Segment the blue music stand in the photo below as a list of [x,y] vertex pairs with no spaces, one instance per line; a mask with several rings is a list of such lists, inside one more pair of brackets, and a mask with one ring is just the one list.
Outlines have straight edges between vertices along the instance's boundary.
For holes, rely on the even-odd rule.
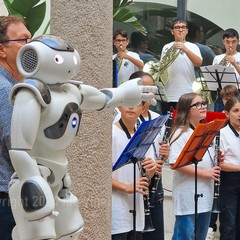
[[129,210],[133,215],[133,228],[134,240],[136,240],[136,166],[137,162],[143,160],[147,151],[152,144],[155,139],[160,131],[162,127],[166,122],[170,115],[171,114],[166,114],[168,115],[163,115],[158,117],[158,118],[148,121],[143,122],[132,137],[120,156],[113,166],[111,171],[114,171],[122,167],[127,164],[133,163],[134,164],[133,173],[133,182],[134,186],[133,199],[133,210]]

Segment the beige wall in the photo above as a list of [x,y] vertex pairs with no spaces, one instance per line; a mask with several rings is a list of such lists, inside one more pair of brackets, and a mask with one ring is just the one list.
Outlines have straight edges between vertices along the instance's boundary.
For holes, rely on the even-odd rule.
[[[111,233],[111,116],[112,112],[85,112],[83,115],[79,133],[75,141],[68,150],[67,153],[69,160],[69,168],[72,178],[72,192],[77,195],[80,201],[80,207],[85,223],[85,227],[79,239],[83,240],[101,240],[110,239]],[[111,61],[112,49],[112,1],[106,0],[51,0],[51,33],[60,36],[71,43],[79,52],[81,57],[81,68],[79,73],[75,78],[98,88],[110,87],[112,75],[111,69],[112,65]]]

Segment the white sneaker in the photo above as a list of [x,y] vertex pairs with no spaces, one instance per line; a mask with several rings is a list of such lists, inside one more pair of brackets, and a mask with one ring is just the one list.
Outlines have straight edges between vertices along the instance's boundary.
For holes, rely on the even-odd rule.
[[214,233],[213,228],[209,228],[208,231],[207,235],[206,240],[215,240],[215,231]]

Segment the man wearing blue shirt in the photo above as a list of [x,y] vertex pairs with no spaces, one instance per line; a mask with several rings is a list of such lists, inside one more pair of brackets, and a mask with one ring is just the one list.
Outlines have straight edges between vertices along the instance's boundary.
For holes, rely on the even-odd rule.
[[12,110],[12,107],[9,101],[9,94],[12,88],[12,86],[23,78],[19,72],[16,65],[16,57],[19,50],[22,46],[28,42],[31,37],[30,33],[27,29],[24,22],[20,17],[12,16],[0,16],[0,97],[0,167],[0,225],[0,240],[12,240],[11,233],[15,223],[12,215],[8,193],[8,186],[11,176],[14,172],[9,155],[9,150],[11,147],[10,134]]

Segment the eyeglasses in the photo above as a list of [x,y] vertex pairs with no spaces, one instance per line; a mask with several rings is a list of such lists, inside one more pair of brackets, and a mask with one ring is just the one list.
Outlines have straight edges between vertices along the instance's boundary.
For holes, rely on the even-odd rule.
[[187,26],[174,26],[173,29],[178,30],[183,29],[181,30],[186,30],[187,28]]
[[24,38],[22,39],[18,39],[6,40],[1,43],[14,42],[21,42],[26,44],[30,42],[32,40],[28,38]]
[[115,42],[120,43],[122,42],[123,43],[127,42],[127,39],[116,39]]
[[227,45],[231,45],[230,44],[235,45],[240,42],[238,40],[228,41],[230,40],[226,40],[223,42]]
[[202,108],[207,106],[208,102],[206,101],[202,101],[204,102],[198,102],[194,104],[190,105],[190,109],[192,107],[196,107],[196,109],[200,110]]

